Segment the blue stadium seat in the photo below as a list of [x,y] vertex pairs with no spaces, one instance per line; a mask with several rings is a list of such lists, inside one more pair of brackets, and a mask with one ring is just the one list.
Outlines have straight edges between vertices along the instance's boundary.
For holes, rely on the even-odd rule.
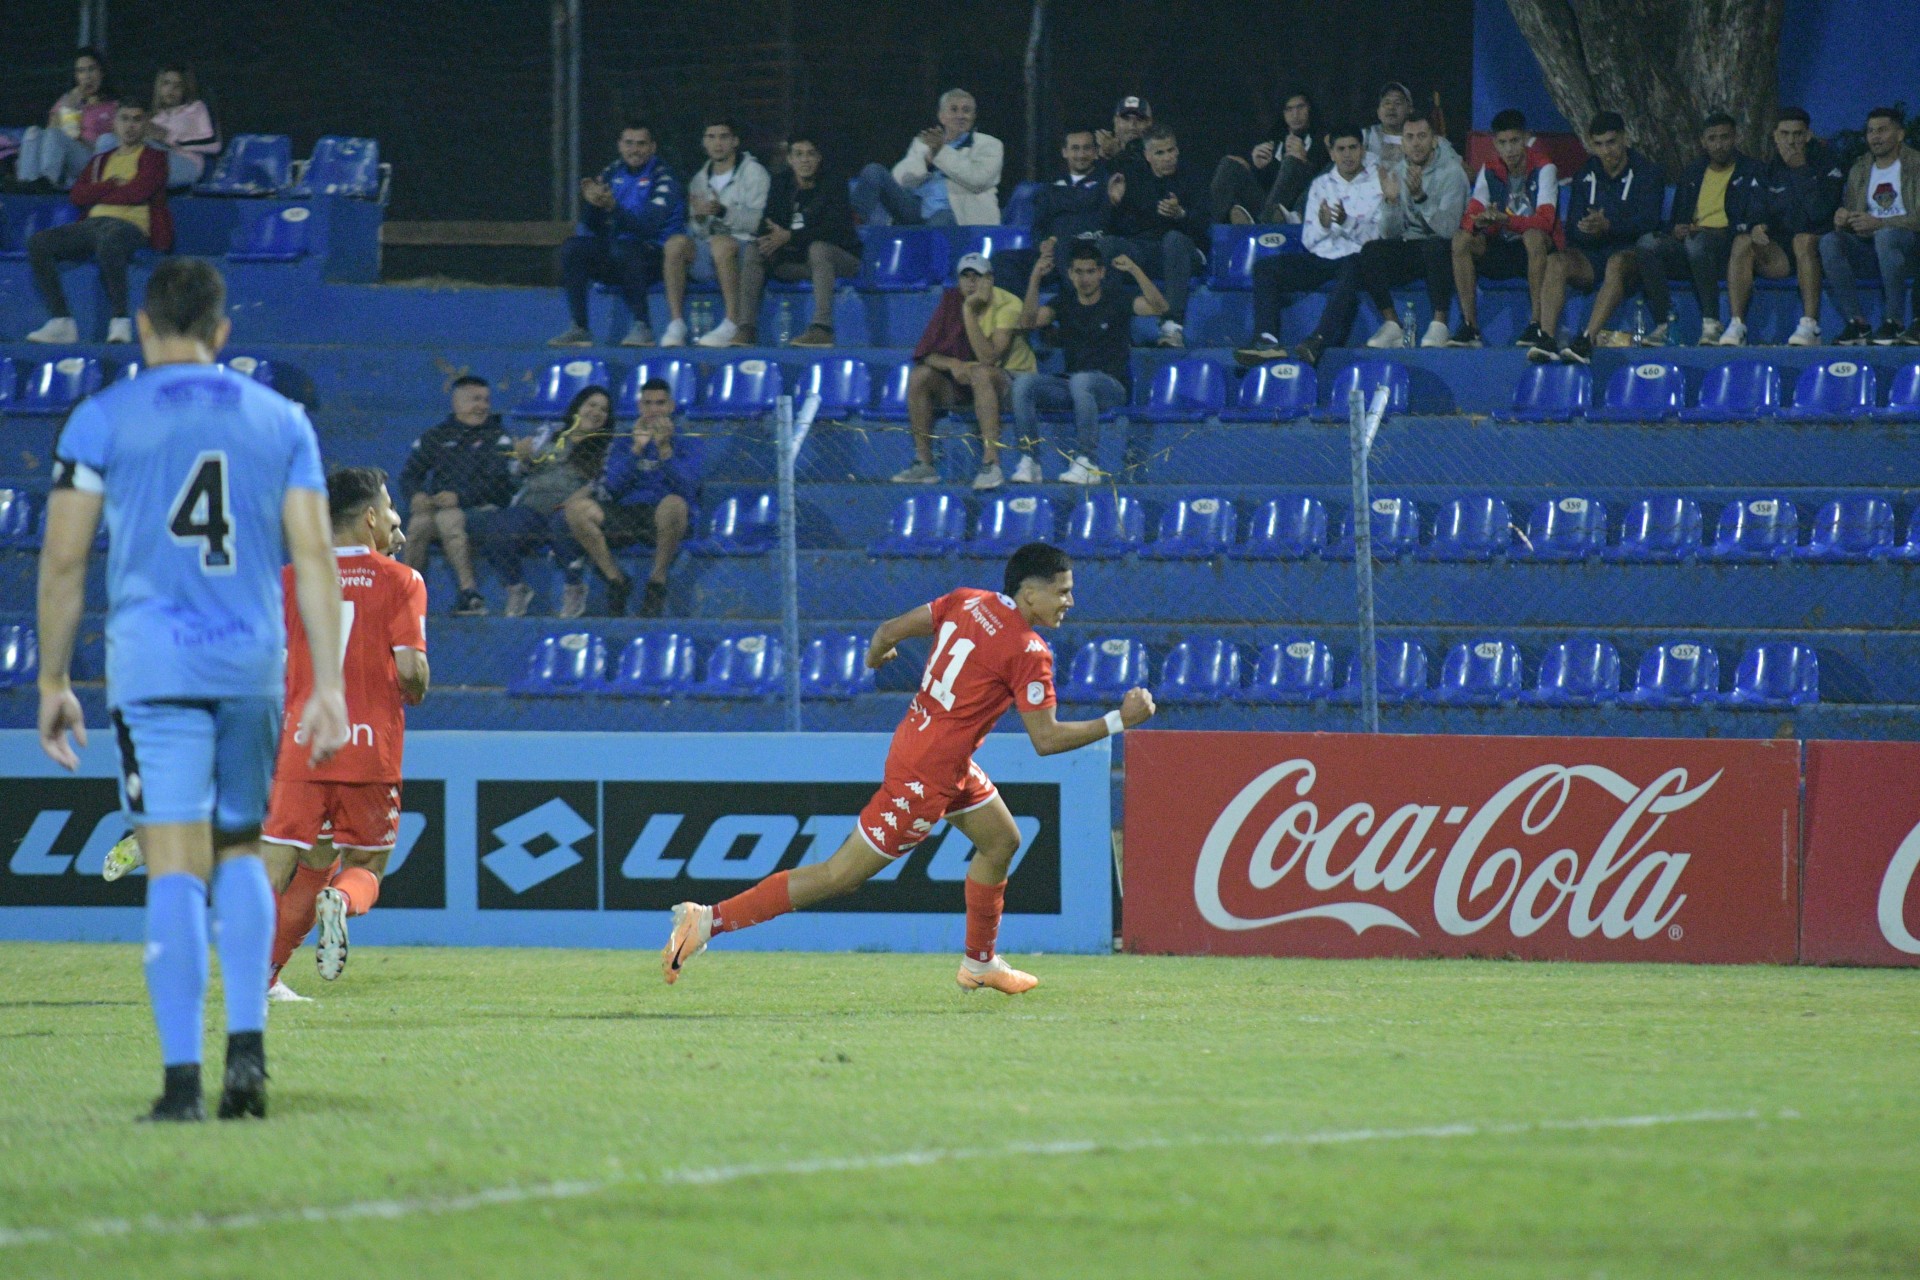
[[1920,361],[1900,367],[1894,373],[1889,390],[1888,405],[1871,410],[1870,416],[1877,418],[1920,421]]
[[1357,387],[1361,391],[1364,402],[1370,406],[1376,390],[1381,386],[1388,387],[1389,395],[1386,411],[1389,415],[1407,412],[1410,398],[1410,374],[1406,364],[1385,360],[1361,360],[1341,371],[1332,381],[1326,407],[1314,416],[1326,421],[1346,421],[1349,416],[1348,401],[1350,392]]
[[1698,501],[1689,497],[1660,497],[1636,500],[1628,509],[1623,521],[1619,543],[1602,549],[1602,558],[1609,561],[1635,563],[1674,563],[1693,558],[1701,552],[1703,540],[1703,517]]
[[1173,646],[1162,664],[1160,678],[1153,690],[1156,699],[1172,703],[1213,703],[1239,696],[1242,689],[1239,648],[1230,640],[1217,637],[1183,640]]
[[4,234],[0,236],[0,261],[16,261],[25,259],[27,241],[40,231],[76,221],[80,216],[80,210],[65,201],[55,205],[41,204],[31,209],[17,223],[9,218],[4,225]]
[[875,673],[866,666],[867,638],[855,633],[840,633],[813,639],[806,644],[801,659],[800,680],[802,695],[809,698],[848,698],[876,689]]
[[1217,417],[1224,422],[1267,422],[1300,420],[1313,413],[1318,404],[1318,382],[1314,366],[1288,360],[1271,362],[1249,371],[1241,378],[1233,406],[1218,410]]
[[1251,683],[1239,696],[1246,702],[1291,704],[1325,700],[1333,693],[1333,669],[1331,649],[1318,640],[1302,639],[1268,644],[1261,649]]
[[780,637],[766,633],[747,633],[724,637],[717,643],[708,660],[706,679],[691,690],[695,696],[722,698],[756,698],[778,693],[782,687],[784,654]]
[[1447,501],[1437,515],[1432,539],[1415,553],[1418,559],[1459,562],[1486,561],[1504,554],[1512,543],[1512,513],[1505,501],[1489,495],[1478,495]]
[[1792,405],[1781,410],[1780,416],[1791,420],[1814,421],[1844,421],[1871,415],[1876,406],[1877,380],[1873,367],[1849,356],[1816,364],[1803,370],[1796,382]]
[[865,361],[849,357],[823,357],[806,364],[792,391],[796,415],[808,396],[819,394],[818,418],[827,421],[840,420],[865,410],[871,395],[870,372]]
[[883,421],[904,421],[908,420],[907,387],[914,365],[910,361],[887,368],[881,379],[879,393],[874,404],[863,412],[863,417]]
[[1246,542],[1230,549],[1230,554],[1247,559],[1304,559],[1319,555],[1325,548],[1328,535],[1328,518],[1324,504],[1310,496],[1290,496],[1266,500],[1252,515]]
[[285,263],[298,261],[310,252],[311,211],[303,206],[294,206],[247,220],[236,226],[231,234],[227,259],[231,262]]
[[1744,654],[1735,673],[1732,690],[1720,700],[1723,706],[1745,709],[1784,709],[1819,703],[1818,655],[1813,648],[1798,643],[1775,642],[1758,645]]
[[[1374,559],[1390,560],[1416,552],[1420,544],[1421,520],[1418,506],[1410,499],[1395,497],[1376,497],[1371,500],[1370,531]],[[1338,535],[1324,553],[1327,558],[1353,558],[1356,546],[1352,516],[1350,512],[1343,516]]]
[[1886,548],[1875,554],[1874,559],[1888,559],[1904,563],[1920,563],[1920,507],[1916,507],[1909,517],[1908,534],[1905,541],[1894,547]]
[[708,378],[699,404],[686,411],[689,417],[707,419],[759,417],[772,409],[782,391],[782,374],[779,366],[763,359],[750,358],[719,365]]
[[[222,359],[219,363],[236,373],[269,387],[274,385],[275,372],[273,363],[269,360],[246,355],[234,355]],[[123,368],[121,376],[125,378],[137,377],[139,370],[137,362],[130,362],[130,368]]]
[[658,378],[669,383],[676,408],[684,411],[696,404],[700,375],[699,367],[691,358],[654,356],[638,362],[622,380],[616,398],[616,415],[623,417],[637,417],[639,410],[640,391],[646,382]]
[[26,549],[37,548],[40,544],[41,513],[40,506],[34,495],[25,490],[16,488],[0,488],[0,547]]
[[1145,513],[1141,503],[1130,496],[1103,491],[1090,494],[1070,512],[1063,546],[1073,557],[1110,558],[1140,550],[1145,540]]
[[1210,287],[1215,290],[1250,290],[1253,284],[1252,273],[1255,260],[1282,253],[1302,251],[1299,227],[1282,225],[1244,225],[1216,224],[1212,229],[1212,242],[1208,260],[1211,265]]
[[1640,360],[1623,366],[1614,372],[1607,384],[1603,405],[1589,409],[1587,416],[1590,421],[1615,422],[1649,422],[1674,418],[1686,404],[1685,374],[1680,365],[1670,360]]
[[210,174],[193,188],[199,194],[233,196],[271,196],[290,186],[292,167],[291,139],[283,135],[242,134],[232,138],[217,158]]
[[864,250],[859,288],[863,290],[886,292],[918,291],[945,281],[948,275],[947,239],[941,230],[921,227],[881,226],[863,229]]
[[777,494],[772,491],[761,491],[740,495],[732,495],[721,500],[709,517],[706,535],[688,544],[688,550],[695,554],[730,556],[752,556],[764,554],[774,549],[779,535],[779,511]]
[[[1375,639],[1378,700],[1384,704],[1423,700],[1428,691],[1428,654],[1418,643],[1405,640]],[[1359,703],[1361,694],[1361,655],[1356,652],[1349,662],[1346,684],[1334,695],[1332,700],[1345,703]]]
[[533,391],[513,409],[512,416],[524,419],[551,420],[561,418],[574,395],[588,386],[612,386],[605,361],[584,357],[576,357],[550,363],[532,375]]
[[[951,276],[960,257],[970,253],[980,253],[991,262],[995,255],[1010,250],[1024,250],[1032,247],[1031,231],[1026,227],[1006,224],[1000,225],[982,225],[962,226],[943,229],[948,246],[947,276]],[[999,286],[1020,294],[1024,294],[1024,281],[1014,282],[1002,281]]]
[[1883,557],[1896,547],[1896,526],[1894,510],[1885,499],[1871,496],[1853,496],[1824,504],[1814,519],[1808,546],[1795,549],[1799,558],[1816,561],[1860,563]]
[[1199,422],[1220,411],[1226,403],[1227,371],[1215,361],[1198,357],[1190,357],[1167,364],[1155,371],[1143,406],[1127,411],[1130,418],[1152,422],[1171,421]]
[[1741,359],[1713,366],[1705,374],[1695,406],[1681,409],[1679,419],[1688,422],[1716,422],[1757,420],[1776,416],[1782,401],[1780,372],[1770,361]]
[[1794,554],[1798,543],[1799,525],[1796,504],[1783,498],[1751,498],[1730,503],[1722,510],[1715,542],[1703,553],[1706,560],[1721,562],[1764,562],[1786,559]]
[[1645,654],[1640,664],[1636,688],[1621,698],[1622,705],[1653,708],[1670,708],[1708,705],[1719,697],[1719,666],[1717,652],[1710,646],[1688,640],[1663,644]]
[[1004,557],[1030,542],[1052,542],[1055,538],[1055,510],[1051,500],[1041,495],[991,496],[982,508],[974,535],[962,550],[969,556]]
[[31,624],[0,624],[0,688],[11,688],[32,685],[37,682],[38,667],[37,638],[35,627]]
[[664,697],[681,696],[690,693],[696,681],[696,654],[693,638],[671,631],[639,633],[622,651],[612,679],[605,691],[618,695]]
[[296,198],[329,196],[376,200],[383,196],[383,169],[379,157],[379,145],[376,139],[330,135],[319,138],[310,157],[288,194]]
[[137,378],[143,370],[144,366],[139,359],[129,359],[116,370],[113,380],[120,381],[128,381]]
[[1147,685],[1149,669],[1147,648],[1144,643],[1134,639],[1111,638],[1084,643],[1075,655],[1066,681],[1058,686],[1057,698],[1064,702],[1111,701],[1123,696],[1129,688]]
[[966,508],[961,498],[954,494],[937,492],[915,494],[901,500],[890,518],[888,534],[869,545],[870,554],[879,557],[921,557],[942,556],[958,550],[966,536]]
[[1510,409],[1497,410],[1490,416],[1497,421],[1526,422],[1548,422],[1567,421],[1585,416],[1592,402],[1592,374],[1588,367],[1575,363],[1529,365],[1516,384]]
[[1449,705],[1492,705],[1516,702],[1523,692],[1522,658],[1518,646],[1507,640],[1487,639],[1455,645],[1445,657],[1439,684],[1429,696],[1433,702]]
[[1035,200],[1045,184],[1037,181],[1026,181],[1016,185],[1002,210],[1001,226],[1031,229]]
[[603,688],[607,657],[605,641],[598,634],[584,632],[543,635],[528,656],[525,669],[508,683],[508,693],[517,696],[558,696],[597,693]]
[[11,406],[17,394],[19,382],[18,371],[14,360],[7,356],[0,356],[0,411],[4,411]]
[[1615,702],[1620,697],[1621,659],[1613,644],[1600,638],[1556,642],[1547,649],[1542,659],[1535,689],[1524,693],[1521,700],[1532,705],[1560,707],[1592,706]]
[[1170,503],[1162,514],[1154,542],[1143,549],[1142,554],[1151,558],[1180,559],[1202,559],[1228,553],[1236,542],[1237,523],[1234,505],[1230,499],[1212,496],[1199,496]]
[[102,363],[94,357],[66,356],[27,368],[21,389],[10,409],[11,413],[22,416],[56,416],[64,414],[81,399],[99,389],[104,380]]
[[1602,554],[1607,544],[1608,520],[1605,505],[1596,499],[1571,496],[1537,503],[1532,513],[1526,538],[1511,549],[1514,558],[1538,561],[1579,561]]

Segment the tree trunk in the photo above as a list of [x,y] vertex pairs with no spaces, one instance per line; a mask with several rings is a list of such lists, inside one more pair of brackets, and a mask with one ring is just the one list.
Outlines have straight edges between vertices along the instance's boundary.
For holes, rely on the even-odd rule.
[[1536,57],[1557,107],[1581,131],[1596,112],[1615,109],[1624,117],[1630,142],[1663,165],[1672,178],[1699,153],[1700,122],[1712,111],[1725,110],[1736,118],[1741,146],[1749,155],[1762,156],[1770,136],[1777,97],[1776,63],[1785,0],[1506,0]]

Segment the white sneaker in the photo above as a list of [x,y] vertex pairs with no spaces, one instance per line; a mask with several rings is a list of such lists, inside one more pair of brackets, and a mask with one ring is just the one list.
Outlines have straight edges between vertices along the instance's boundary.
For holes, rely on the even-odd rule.
[[971,488],[977,492],[991,491],[1000,488],[1005,482],[1003,471],[998,461],[982,465],[971,483]]
[[1798,323],[1793,333],[1788,340],[1788,345],[1801,347],[1821,345],[1821,333],[1818,321],[1812,318],[1802,317]]
[[1091,486],[1100,482],[1102,474],[1085,455],[1075,456],[1071,465],[1064,470],[1057,478],[1059,482],[1083,486]]
[[1702,346],[1715,345],[1719,344],[1724,331],[1723,323],[1717,319],[1703,319],[1701,333],[1698,345]]
[[347,903],[343,894],[336,888],[330,885],[320,891],[316,901],[316,923],[318,930],[316,962],[321,977],[328,981],[337,980],[344,969],[348,956],[347,919]]
[[1370,348],[1396,348],[1404,345],[1405,333],[1401,325],[1395,319],[1386,319],[1367,341],[1365,345]]
[[534,597],[534,591],[528,584],[520,583],[509,587],[503,616],[514,618],[525,617]]
[[[1735,318],[1726,325],[1724,331],[1718,336],[1717,344],[1723,346],[1736,347],[1745,345],[1747,336],[1746,325],[1742,319]],[[1706,345],[1707,337],[1703,330],[1702,345]]]
[[101,877],[109,882],[116,881],[144,863],[144,858],[134,834],[130,832],[110,849],[103,863]]
[[47,321],[43,326],[25,335],[26,341],[38,343],[57,344],[66,344],[77,343],[79,339],[77,325],[72,317],[55,317]]
[[1009,478],[1013,484],[1034,484],[1043,482],[1043,476],[1040,466],[1032,457],[1023,455]]
[[568,583],[563,586],[562,601],[558,616],[564,619],[572,619],[584,616],[587,600],[588,590],[585,581],[576,583]]
[[292,990],[281,980],[276,979],[268,991],[267,998],[270,1003],[279,1002],[313,1002],[313,998],[303,996]]
[[730,346],[739,329],[734,322],[729,319],[723,319],[721,323],[697,340],[695,345],[710,348]]
[[1183,326],[1179,323],[1169,319],[1161,321],[1158,346],[1165,348],[1184,348],[1185,344]]
[[1452,333],[1444,321],[1435,319],[1427,326],[1420,343],[1421,348],[1441,348],[1447,346]]
[[115,317],[110,320],[106,341],[111,344],[130,343],[134,341],[134,333],[131,319],[126,317]]
[[659,346],[664,347],[677,347],[687,345],[687,327],[685,321],[681,319],[674,319],[669,324],[660,339]]

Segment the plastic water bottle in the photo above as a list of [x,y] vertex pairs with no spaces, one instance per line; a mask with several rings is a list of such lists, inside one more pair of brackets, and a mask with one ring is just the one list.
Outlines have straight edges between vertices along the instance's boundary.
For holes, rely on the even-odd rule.
[[1403,331],[1402,346],[1406,348],[1412,348],[1416,345],[1414,333],[1415,323],[1415,308],[1413,303],[1407,302],[1402,304],[1402,311],[1400,322]]
[[691,317],[690,338],[696,340],[705,334],[710,326],[709,308],[706,299],[698,298],[693,301],[690,311]]
[[776,342],[780,345],[786,345],[793,336],[793,305],[791,296],[783,296],[780,301],[775,332]]
[[1636,346],[1644,345],[1647,332],[1647,315],[1644,303],[1636,302],[1634,314],[1633,341]]

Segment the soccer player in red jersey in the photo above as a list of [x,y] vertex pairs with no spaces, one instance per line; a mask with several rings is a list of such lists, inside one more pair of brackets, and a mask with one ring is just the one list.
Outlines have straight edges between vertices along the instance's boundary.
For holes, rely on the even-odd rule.
[[1071,560],[1057,547],[1034,542],[1017,550],[1006,565],[1003,593],[962,588],[883,623],[870,642],[866,665],[876,669],[895,657],[897,643],[913,637],[935,637],[918,692],[892,740],[881,786],[864,809],[854,833],[827,861],[775,873],[748,890],[713,906],[685,902],[673,908],[673,930],[662,954],[663,977],[670,984],[713,935],[736,931],[850,892],[918,845],[943,817],[976,846],[965,881],[966,923],[965,956],[956,979],[963,990],[989,988],[1015,995],[1037,986],[1038,978],[1010,967],[995,951],[1009,867],[1021,841],[1013,816],[972,755],[1008,707],[1015,706],[1040,755],[1071,751],[1144,722],[1155,713],[1153,698],[1143,687],[1128,690],[1119,709],[1092,721],[1057,721],[1051,649],[1034,628],[1059,626],[1074,602]]
[[[263,838],[269,877],[279,894],[276,936],[271,960],[275,999],[299,999],[279,981],[280,970],[318,919],[317,964],[323,979],[338,979],[348,957],[346,918],[365,914],[373,905],[398,832],[405,705],[419,704],[430,681],[425,639],[426,587],[418,572],[393,558],[401,525],[379,468],[344,468],[328,477],[330,515],[342,596],[343,672],[350,730],[348,743],[324,765],[312,766],[293,711],[284,723]],[[308,641],[296,612],[288,611],[287,706],[303,706],[313,680]]]

